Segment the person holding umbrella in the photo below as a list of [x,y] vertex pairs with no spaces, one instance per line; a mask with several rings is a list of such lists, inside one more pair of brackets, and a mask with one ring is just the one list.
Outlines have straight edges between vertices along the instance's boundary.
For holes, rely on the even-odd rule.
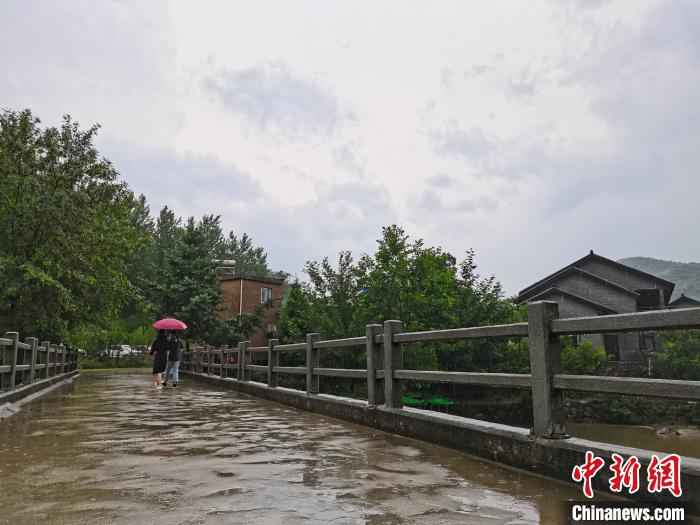
[[151,346],[150,353],[153,357],[153,384],[155,388],[162,389],[161,378],[161,374],[166,368],[169,342],[165,330],[159,330],[155,340]]
[[179,380],[179,367],[182,356],[181,343],[175,331],[171,331],[169,335],[169,347],[167,359],[167,365],[165,371],[163,382],[163,387],[167,386],[169,379],[172,379],[172,386],[177,387]]
[[[158,389],[162,389],[161,379],[161,375],[166,369],[170,355],[172,361],[175,357],[179,362],[179,343],[166,335],[167,331],[182,330],[186,329],[187,325],[181,321],[171,318],[165,318],[156,322],[153,326],[158,332],[156,339],[151,347],[151,353],[154,357],[153,368],[153,384]],[[177,381],[177,373],[174,380]],[[174,348],[175,352],[171,353]]]

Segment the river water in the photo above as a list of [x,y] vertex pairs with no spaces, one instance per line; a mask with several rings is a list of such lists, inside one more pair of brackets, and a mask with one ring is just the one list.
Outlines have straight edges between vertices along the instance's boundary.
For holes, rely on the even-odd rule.
[[700,430],[694,427],[660,427],[579,423],[567,423],[567,432],[573,436],[591,440],[612,443],[632,447],[667,453],[675,453],[689,457],[700,458]]
[[23,407],[18,414],[0,421],[0,523],[16,525],[41,523],[62,524],[273,524],[509,524],[562,523],[562,501],[581,498],[578,488],[487,463],[452,450],[355,425],[191,381],[159,392],[150,387],[148,374],[108,373],[84,373],[76,382]]

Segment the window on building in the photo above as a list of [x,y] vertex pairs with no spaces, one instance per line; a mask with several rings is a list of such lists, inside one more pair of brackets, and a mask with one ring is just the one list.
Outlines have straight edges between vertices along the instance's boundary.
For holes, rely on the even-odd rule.
[[659,289],[641,289],[636,291],[640,294],[637,301],[638,310],[644,310],[657,309],[661,307],[661,295]]
[[609,358],[615,360],[619,360],[620,358],[619,339],[617,334],[604,334],[604,344],[606,352]]
[[266,304],[272,301],[272,288],[262,287],[261,290],[261,304]]

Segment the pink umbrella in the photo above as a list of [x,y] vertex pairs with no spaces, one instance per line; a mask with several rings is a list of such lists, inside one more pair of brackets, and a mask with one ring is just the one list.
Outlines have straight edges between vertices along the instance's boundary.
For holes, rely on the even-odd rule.
[[158,321],[153,324],[153,328],[160,330],[183,330],[187,329],[187,325],[183,322],[179,320],[172,318],[165,318]]

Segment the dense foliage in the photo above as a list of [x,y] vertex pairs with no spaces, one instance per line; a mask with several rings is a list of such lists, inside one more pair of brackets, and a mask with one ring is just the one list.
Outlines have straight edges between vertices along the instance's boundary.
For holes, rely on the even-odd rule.
[[11,330],[41,338],[64,342],[95,351],[113,343],[145,344],[154,336],[149,324],[162,315],[171,315],[184,319],[190,327],[187,336],[214,344],[233,344],[252,333],[260,322],[262,312],[223,320],[218,310],[222,293],[216,275],[216,259],[232,260],[238,271],[270,274],[263,248],[255,247],[249,235],[224,234],[218,216],[182,219],[165,206],[154,221],[144,196],[135,196],[123,182],[118,182],[118,172],[107,159],[101,158],[93,143],[99,126],[83,130],[67,115],[59,128],[44,127],[28,110],[20,112],[6,111],[0,115],[0,333]]
[[[404,330],[425,330],[508,322],[521,319],[522,314],[510,300],[505,299],[500,285],[493,277],[483,279],[478,275],[474,252],[468,251],[464,260],[458,265],[456,258],[441,248],[427,247],[421,239],[413,240],[397,225],[384,227],[375,254],[365,254],[356,262],[349,251],[340,252],[335,268],[328,259],[307,262],[305,269],[310,278],[308,283],[292,285],[281,314],[280,335],[284,341],[301,341],[308,332],[318,332],[325,338],[337,338],[364,335],[367,323],[380,323],[388,319],[402,320]],[[467,369],[494,370],[515,361],[522,367],[522,344],[501,342],[462,343],[457,344],[413,345],[406,349],[406,367],[434,369],[439,367],[446,370]],[[360,359],[351,352],[327,352],[339,366],[360,366]]]
[[129,299],[132,292],[127,275],[129,256],[146,241],[143,232],[133,224],[133,214],[138,205],[133,195],[124,184],[117,181],[117,173],[109,162],[100,158],[92,143],[97,130],[96,126],[83,131],[67,116],[61,127],[41,129],[38,120],[28,111],[5,112],[0,115],[0,235],[2,246],[0,253],[0,326],[52,340],[85,323],[100,324],[114,318]]
[[662,338],[665,351],[657,355],[655,375],[668,378],[691,380],[700,380],[700,330],[685,330],[663,333]]

